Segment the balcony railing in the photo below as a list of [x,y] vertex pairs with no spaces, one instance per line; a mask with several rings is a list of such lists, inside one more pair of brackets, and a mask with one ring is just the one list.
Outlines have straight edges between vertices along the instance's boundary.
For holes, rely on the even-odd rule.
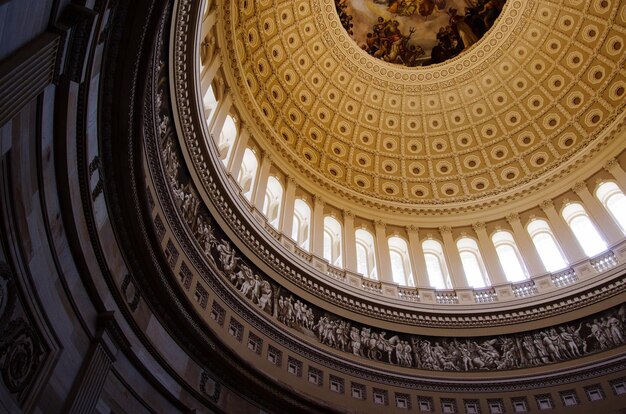
[[474,298],[476,303],[488,303],[497,301],[498,299],[495,289],[491,288],[492,289],[476,290],[474,292]]
[[609,251],[601,255],[594,258],[590,259],[590,263],[593,268],[598,272],[603,272],[617,266],[618,262],[614,252],[609,250]]
[[399,287],[398,292],[399,298],[406,301],[415,302],[419,302],[419,293],[417,289],[415,288],[403,287]]
[[524,282],[523,282],[512,285],[513,295],[517,298],[522,298],[532,296],[537,294],[538,292],[537,286],[533,280],[529,280]]
[[576,273],[573,269],[568,269],[552,275],[551,278],[554,286],[559,287],[563,287],[568,286],[578,281],[578,277]]
[[458,296],[455,291],[436,291],[436,303],[441,304],[458,304],[459,300]]

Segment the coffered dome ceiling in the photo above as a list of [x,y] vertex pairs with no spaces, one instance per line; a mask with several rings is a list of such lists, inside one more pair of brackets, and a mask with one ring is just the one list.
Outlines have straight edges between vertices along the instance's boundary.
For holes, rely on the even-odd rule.
[[224,27],[229,59],[225,67],[241,115],[262,147],[269,149],[273,161],[289,175],[304,177],[309,190],[317,194],[333,192],[349,201],[405,212],[416,212],[431,205],[452,207],[481,201],[485,206],[502,198],[518,198],[549,187],[554,177],[582,166],[601,162],[599,152],[609,145],[624,145],[611,139],[621,126],[626,86],[624,66],[624,33],[626,29],[626,5],[612,0],[507,1],[496,22],[486,35],[466,50],[443,63],[422,67],[408,67],[372,57],[350,37],[342,26],[334,0],[263,0],[226,3]]

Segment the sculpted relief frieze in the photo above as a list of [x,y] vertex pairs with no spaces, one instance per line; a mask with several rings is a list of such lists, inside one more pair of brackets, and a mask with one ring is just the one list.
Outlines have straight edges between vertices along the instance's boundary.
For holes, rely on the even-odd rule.
[[368,360],[377,361],[409,368],[438,371],[512,370],[562,362],[622,346],[626,337],[626,304],[566,324],[510,335],[475,337],[440,337],[389,332],[351,321],[328,312],[290,292],[263,273],[239,251],[218,227],[202,203],[180,159],[180,150],[176,147],[172,134],[164,134],[162,156],[174,199],[185,222],[215,273],[233,288],[233,294],[240,295],[269,318],[321,345]]

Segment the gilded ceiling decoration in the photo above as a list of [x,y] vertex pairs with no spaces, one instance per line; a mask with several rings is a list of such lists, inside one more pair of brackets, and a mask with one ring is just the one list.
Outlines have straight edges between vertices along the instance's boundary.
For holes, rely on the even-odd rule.
[[607,132],[623,118],[625,82],[624,59],[625,6],[620,1],[509,1],[486,36],[461,54],[441,64],[415,68],[389,63],[369,55],[345,32],[333,0],[262,0],[230,3],[225,10],[225,33],[231,58],[226,68],[236,79],[233,89],[242,117],[253,129],[256,141],[282,155],[272,158],[274,163],[306,176],[308,184],[338,193],[348,199],[374,204],[411,206],[431,204],[451,204],[503,196],[522,197],[519,188],[533,189],[566,167],[590,163],[597,151],[610,141]]
[[476,43],[495,23],[504,5],[505,0],[479,0],[475,1],[459,0],[335,0],[335,6],[343,27],[362,49],[372,56],[387,62],[413,67],[441,63],[459,54]]

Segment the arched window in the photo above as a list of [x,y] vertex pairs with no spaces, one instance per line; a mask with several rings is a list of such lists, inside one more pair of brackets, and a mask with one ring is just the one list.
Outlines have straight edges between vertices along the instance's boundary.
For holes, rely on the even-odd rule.
[[204,113],[207,125],[210,125],[212,120],[215,115],[217,107],[217,101],[212,85],[210,85],[203,97],[203,101]]
[[326,216],[324,219],[324,228],[323,251],[324,258],[328,260],[331,265],[338,267],[343,267],[342,250],[342,226],[336,219],[330,216]]
[[245,149],[240,170],[238,174],[237,181],[241,188],[244,196],[250,201],[252,196],[258,167],[258,160],[254,153],[249,147]]
[[373,279],[378,279],[376,261],[376,253],[374,239],[373,235],[368,231],[363,229],[359,229],[355,231],[357,259],[357,271],[367,277]]
[[423,241],[422,246],[430,285],[436,289],[450,289],[452,288],[443,250],[442,244],[435,240],[430,239]]
[[279,224],[280,214],[283,192],[283,187],[276,177],[270,176],[268,180],[266,192],[263,207],[263,213],[266,217],[268,221],[273,227],[278,228]]
[[296,199],[294,205],[294,213],[292,231],[292,237],[299,247],[305,250],[309,250],[310,232],[311,210],[308,204],[303,199]]
[[229,115],[227,115],[224,124],[220,133],[219,138],[217,144],[218,149],[220,158],[226,166],[231,155],[237,134],[237,130],[236,125],[233,118]]
[[569,266],[563,255],[553,235],[548,223],[544,220],[540,219],[535,219],[530,222],[526,228],[547,271],[554,272]]
[[393,280],[400,285],[414,287],[415,285],[412,273],[408,246],[405,240],[396,236],[388,238],[388,244],[390,255]]
[[589,256],[594,256],[606,250],[607,246],[605,242],[598,232],[595,226],[590,219],[582,205],[577,203],[573,203],[568,205],[563,209],[562,214],[565,220],[573,232],[584,251]]
[[626,233],[626,197],[616,183],[612,182],[604,182],[596,189],[596,195],[601,202],[619,225],[623,233]]
[[528,278],[528,274],[524,266],[522,257],[520,254],[513,237],[512,234],[506,231],[498,231],[492,235],[492,243],[493,241],[502,268],[509,282],[518,282]]
[[475,288],[481,288],[486,286],[489,284],[486,270],[479,251],[478,245],[475,240],[468,237],[463,237],[457,241],[457,245],[466,277],[469,286]]

